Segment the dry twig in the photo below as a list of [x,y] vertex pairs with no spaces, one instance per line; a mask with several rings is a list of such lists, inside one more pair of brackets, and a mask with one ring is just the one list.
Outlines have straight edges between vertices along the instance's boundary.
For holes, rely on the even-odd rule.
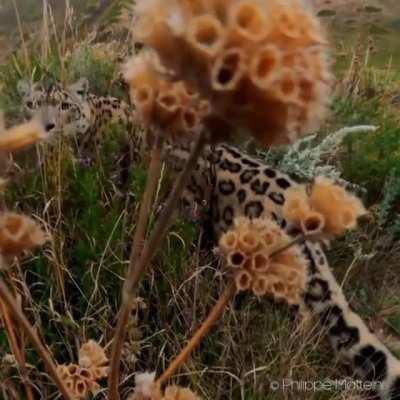
[[66,400],[72,400],[67,389],[57,372],[56,366],[53,361],[48,351],[42,343],[37,333],[23,313],[21,311],[12,295],[3,280],[0,279],[0,299],[12,313],[13,317],[22,327],[34,346],[45,365],[49,375],[51,377]]
[[[124,339],[126,335],[127,326],[131,305],[131,301],[136,295],[136,291],[140,278],[153,258],[157,250],[161,244],[166,234],[170,224],[171,218],[188,179],[203,149],[206,142],[206,131],[201,131],[199,135],[183,170],[176,181],[154,229],[149,239],[145,244],[138,263],[130,264],[129,272],[123,288],[122,299],[122,304],[120,308],[115,334],[114,335],[110,366],[111,370],[108,383],[109,391],[109,400],[119,400],[119,395],[118,391],[121,357],[121,353]],[[148,177],[148,185],[152,178]]]

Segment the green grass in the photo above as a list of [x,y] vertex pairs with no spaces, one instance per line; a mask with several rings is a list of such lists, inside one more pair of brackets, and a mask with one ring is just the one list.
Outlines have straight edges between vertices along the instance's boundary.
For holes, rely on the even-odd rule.
[[354,136],[350,135],[345,141],[345,147],[342,154],[343,177],[347,180],[358,184],[367,189],[369,201],[370,205],[378,201],[381,195],[382,186],[385,182],[388,175],[392,170],[400,168],[399,147],[400,149],[400,129],[397,116],[380,105],[379,99],[363,99],[355,101],[347,99],[338,99],[334,105],[334,110],[339,124],[344,122],[347,126],[358,125],[374,125],[379,127],[378,131]]

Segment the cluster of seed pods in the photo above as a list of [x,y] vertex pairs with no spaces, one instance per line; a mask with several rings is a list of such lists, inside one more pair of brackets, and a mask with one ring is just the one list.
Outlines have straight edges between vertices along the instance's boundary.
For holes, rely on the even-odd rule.
[[287,192],[285,204],[283,208],[283,214],[285,219],[301,229],[304,234],[308,236],[319,236],[329,238],[342,235],[348,230],[356,227],[358,218],[366,213],[366,211],[360,200],[340,186],[325,177],[317,177],[312,185],[308,188],[303,185],[291,188]]
[[[330,82],[330,75],[326,55],[324,35],[316,17],[298,0],[138,0],[135,7],[136,18],[133,29],[136,40],[143,43],[157,55],[157,60],[151,64],[171,80],[185,81],[205,99],[209,102],[208,127],[218,135],[221,127],[243,128],[253,134],[260,143],[267,145],[291,142],[316,127],[325,114]],[[144,80],[141,84],[136,81],[136,97],[143,101],[149,97],[149,85]]]
[[129,83],[131,98],[136,108],[139,118],[144,125],[167,134],[175,139],[185,138],[192,133],[201,129],[204,119],[210,112],[210,104],[207,100],[200,98],[199,94],[186,82],[169,80],[154,67],[154,62],[155,55],[147,52],[143,52],[126,64],[125,71],[125,79]]
[[39,246],[43,245],[47,239],[47,235],[43,232],[36,222],[29,217],[11,212],[0,212],[0,253],[4,258],[9,259],[22,254],[23,252],[32,250]]
[[82,345],[79,351],[79,365],[73,363],[66,365],[64,364],[57,367],[58,373],[71,395],[75,399],[86,399],[90,394],[94,394],[101,388],[97,381],[107,377],[109,372],[108,361],[103,348],[99,344],[92,340]]
[[[27,251],[30,251],[44,244],[48,237],[34,220],[27,216],[7,211],[0,211],[0,254],[2,261],[6,261],[5,265],[15,257],[20,255]],[[0,111],[0,153],[15,152],[33,144],[40,140],[45,139],[46,135],[42,125],[39,121],[35,120],[6,129],[2,113]],[[4,188],[6,181],[0,177],[0,193]]]
[[305,288],[306,272],[306,263],[299,248],[295,246],[288,246],[291,239],[271,219],[251,219],[240,217],[235,220],[233,229],[222,235],[219,244],[219,248],[228,267],[232,270],[236,284],[238,290],[251,290],[258,296],[271,295],[277,300],[283,300],[290,304],[297,304]]

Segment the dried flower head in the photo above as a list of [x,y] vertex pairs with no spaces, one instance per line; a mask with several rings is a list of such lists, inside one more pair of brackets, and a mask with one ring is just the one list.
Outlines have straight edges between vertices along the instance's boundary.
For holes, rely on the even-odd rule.
[[26,216],[10,212],[2,212],[0,215],[0,254],[6,258],[10,258],[21,255],[24,251],[30,251],[43,244],[48,240],[48,236],[44,233],[34,220]]
[[155,383],[155,372],[149,373],[145,373],[140,373],[135,376],[135,388],[133,392],[129,396],[128,400],[161,400],[161,395]]
[[140,310],[146,309],[147,306],[143,298],[137,297],[132,300],[132,307],[129,319],[127,325],[127,332],[124,344],[123,343],[122,356],[124,361],[131,370],[134,370],[141,348],[142,331],[140,325],[140,320],[139,315]]
[[34,119],[30,121],[16,126],[7,130],[0,132],[0,151],[6,151],[10,152],[20,150],[27,147],[32,145],[41,140],[45,139],[47,136],[44,129],[42,124],[38,120]]
[[164,395],[161,400],[200,400],[200,398],[189,389],[188,388],[184,388],[177,386],[170,386],[165,389]]
[[108,359],[102,346],[93,340],[89,340],[89,341],[83,344],[79,350],[79,365],[86,368],[95,368],[104,367],[108,363]]
[[257,296],[272,295],[279,300],[285,300],[290,304],[297,303],[305,287],[306,271],[306,262],[297,246],[288,246],[291,241],[288,235],[280,229],[276,223],[269,219],[250,219],[243,217],[235,219],[233,229],[222,235],[219,244],[219,248],[228,266],[232,269],[238,290],[252,290]]
[[210,111],[210,105],[208,101],[201,99],[198,93],[190,87],[188,83],[181,81],[174,81],[167,78],[166,74],[160,71],[164,71],[157,61],[157,57],[154,53],[146,52],[142,52],[126,64],[125,71],[125,78],[130,86],[130,94],[139,116],[143,124],[158,131],[165,132],[174,138],[184,137],[193,132],[197,131],[201,128],[204,117],[208,115]]
[[66,364],[57,366],[57,371],[60,377],[64,383],[70,394],[73,399],[83,399],[87,398],[91,394],[95,394],[99,391],[100,387],[92,373],[89,369],[81,367],[75,364],[71,364],[65,365]]
[[[206,99],[210,101],[212,113],[206,120],[207,127],[213,132],[225,125],[245,129],[254,135],[257,140],[266,145],[291,142],[299,136],[315,128],[325,113],[327,95],[331,81],[325,49],[326,41],[317,19],[300,0],[224,0],[193,1],[181,0],[137,0],[135,7],[134,35],[136,39],[153,49],[159,57],[159,61],[151,61],[154,70],[160,70],[158,65],[162,65],[161,73],[175,80],[187,82]],[[140,94],[148,95],[148,89],[142,84]],[[147,84],[152,80],[147,76]]]
[[58,373],[71,395],[75,399],[82,399],[87,398],[90,394],[94,394],[101,388],[97,381],[107,377],[109,372],[109,368],[106,364],[108,363],[108,359],[105,354],[104,350],[98,343],[93,340],[90,340],[83,344],[79,350],[79,365],[71,363],[67,365],[59,365],[57,368]]
[[321,235],[325,237],[340,236],[347,230],[355,228],[357,224],[357,219],[366,213],[366,211],[360,200],[327,178],[318,176],[307,194],[307,187],[303,185],[289,189],[287,195],[285,204],[283,208],[283,214],[286,219],[299,228],[308,236],[316,236]]
[[194,394],[191,390],[187,388],[183,388],[175,385],[166,387],[164,394],[161,393],[160,388],[156,385],[155,378],[155,372],[151,373],[140,373],[135,376],[135,389],[133,393],[129,396],[128,400],[202,400],[198,396]]

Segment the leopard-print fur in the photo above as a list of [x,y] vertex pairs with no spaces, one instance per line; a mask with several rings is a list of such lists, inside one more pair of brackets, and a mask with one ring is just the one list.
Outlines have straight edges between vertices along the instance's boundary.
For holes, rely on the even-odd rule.
[[[258,217],[269,216],[275,219],[284,229],[288,227],[282,216],[282,207],[285,202],[285,190],[298,184],[286,175],[245,154],[234,147],[226,145],[219,145],[214,147],[207,147],[203,157],[199,162],[187,188],[184,200],[186,204],[198,204],[207,209],[209,219],[217,237],[231,227],[234,217],[245,215],[249,217]],[[378,340],[361,319],[350,307],[346,300],[342,290],[333,275],[320,244],[307,242],[301,247],[308,261],[308,272],[307,285],[300,308],[311,311],[318,319],[322,329],[327,335],[336,353],[351,363],[355,372],[360,378],[370,382],[378,382],[378,392],[382,399],[400,400],[400,361]],[[187,158],[187,149],[171,150],[172,157],[180,159],[179,163],[174,164],[177,170],[182,169],[182,159]]]
[[66,136],[72,136],[77,139],[81,149],[94,148],[101,144],[104,127],[111,123],[117,123],[123,126],[133,144],[134,155],[137,159],[143,151],[142,147],[144,143],[140,131],[134,132],[135,127],[132,109],[127,103],[111,96],[103,97],[89,93],[89,85],[87,79],[83,78],[73,84],[65,87],[58,83],[51,85],[46,91],[24,81],[18,82],[18,90],[22,99],[23,112],[26,117],[31,117],[39,113],[45,125],[45,129],[51,134],[62,134]]

